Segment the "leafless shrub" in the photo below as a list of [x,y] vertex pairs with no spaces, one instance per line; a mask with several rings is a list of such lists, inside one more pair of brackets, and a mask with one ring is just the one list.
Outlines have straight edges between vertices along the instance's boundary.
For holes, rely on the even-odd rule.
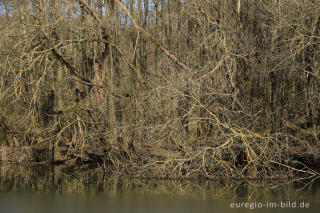
[[[240,5],[235,1],[152,1],[80,1],[63,1],[63,5],[53,1],[25,2],[6,1],[12,10],[3,12],[1,25],[0,94],[1,105],[0,141],[14,141],[15,146],[29,146],[35,150],[47,148],[51,161],[63,161],[76,166],[78,159],[83,162],[95,162],[105,170],[111,166],[124,173],[139,176],[180,177],[245,177],[256,178],[271,177],[278,173],[288,176],[301,172],[316,175],[310,167],[316,167],[319,163],[319,52],[319,1],[241,1]],[[293,159],[301,162],[304,166],[293,163]]]

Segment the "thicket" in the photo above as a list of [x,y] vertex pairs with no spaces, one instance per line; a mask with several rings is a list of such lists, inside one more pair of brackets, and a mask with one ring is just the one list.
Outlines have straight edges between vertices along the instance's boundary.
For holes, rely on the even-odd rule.
[[[232,178],[237,177],[264,178],[268,177],[291,176],[301,172],[315,175],[320,163],[319,156],[320,92],[319,88],[320,68],[320,0],[200,0],[122,0],[63,0],[29,0],[25,1],[1,0],[0,5],[0,76],[0,138],[3,160],[9,161],[24,153],[29,153],[33,162],[50,161],[76,168],[84,163],[97,164],[105,171],[111,168],[121,173],[135,176]],[[19,154],[18,148],[24,147],[24,152]]]

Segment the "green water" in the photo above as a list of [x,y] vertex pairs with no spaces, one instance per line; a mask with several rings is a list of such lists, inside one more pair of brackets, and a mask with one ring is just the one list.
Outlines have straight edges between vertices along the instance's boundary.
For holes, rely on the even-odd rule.
[[16,213],[69,212],[67,213],[124,212],[136,213],[159,212],[221,212],[225,213],[236,212],[320,212],[320,181],[304,180],[292,182],[284,181],[241,181],[177,180],[133,179],[118,176],[114,174],[104,174],[97,170],[91,170],[74,173],[65,173],[58,168],[20,166],[1,166],[0,171],[0,212]]

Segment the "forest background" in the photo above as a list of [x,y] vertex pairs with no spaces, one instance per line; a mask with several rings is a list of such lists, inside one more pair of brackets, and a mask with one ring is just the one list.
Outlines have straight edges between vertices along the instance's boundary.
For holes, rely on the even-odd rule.
[[74,169],[86,165],[97,165],[105,171],[112,169],[122,174],[149,177],[265,178],[288,177],[300,174],[315,175],[319,169],[320,93],[319,83],[320,73],[320,0],[125,0],[1,0],[0,5],[0,147],[2,163],[18,163],[26,161],[59,163]]

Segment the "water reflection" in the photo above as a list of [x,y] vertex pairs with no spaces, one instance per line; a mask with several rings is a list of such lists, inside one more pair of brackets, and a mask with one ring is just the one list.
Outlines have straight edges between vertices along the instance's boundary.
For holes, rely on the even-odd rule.
[[[49,168],[43,165],[36,166],[0,166],[0,212],[88,212],[92,213],[97,212],[250,212],[254,209],[264,212],[301,212],[301,207],[304,207],[303,211],[310,212],[318,212],[320,207],[320,181],[315,181],[306,186],[307,181],[303,182],[286,183],[265,181],[238,181],[180,180],[130,179],[113,175],[108,175],[94,170],[90,170],[79,173],[66,173],[57,168]],[[309,208],[300,205],[303,204],[309,203]],[[276,209],[274,204],[278,205]]]

